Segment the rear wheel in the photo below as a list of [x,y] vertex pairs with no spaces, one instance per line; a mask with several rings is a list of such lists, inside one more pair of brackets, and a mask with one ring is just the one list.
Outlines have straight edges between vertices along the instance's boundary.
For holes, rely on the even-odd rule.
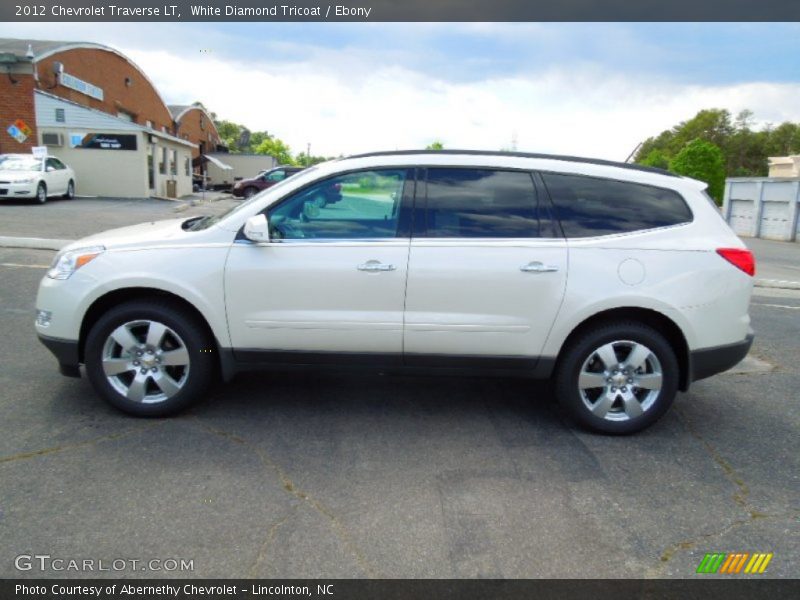
[[559,361],[556,376],[556,393],[559,401],[577,422],[591,430],[614,434],[625,434],[637,432],[651,425],[665,413],[672,403],[677,392],[679,377],[679,365],[674,351],[664,336],[654,329],[636,322],[621,322],[598,327],[587,332],[570,344]]
[[71,179],[68,184],[66,192],[63,197],[66,199],[74,199],[75,195],[75,187],[74,183]]
[[39,204],[44,204],[47,200],[47,191],[46,186],[44,182],[40,182],[37,187],[36,199]]
[[213,349],[214,344],[204,325],[187,316],[172,303],[159,301],[134,301],[119,306],[105,314],[91,329],[86,341],[85,360],[87,374],[95,390],[117,409],[138,416],[164,416],[180,411],[199,399],[212,382],[216,371]]

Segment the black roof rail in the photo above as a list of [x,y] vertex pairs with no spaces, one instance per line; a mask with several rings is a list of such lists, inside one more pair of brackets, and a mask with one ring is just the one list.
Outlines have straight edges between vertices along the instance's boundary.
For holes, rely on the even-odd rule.
[[660,168],[608,160],[555,154],[496,151],[466,150],[448,150],[406,150],[384,151],[365,153],[343,157],[343,159],[388,156],[424,154],[468,155],[487,156],[505,156],[540,159],[546,159],[591,164],[621,168],[658,174],[673,177],[681,177],[676,174]]

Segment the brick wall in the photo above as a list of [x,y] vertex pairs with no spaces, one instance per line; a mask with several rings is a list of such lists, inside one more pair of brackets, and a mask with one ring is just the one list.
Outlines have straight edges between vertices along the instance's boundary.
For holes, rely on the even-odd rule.
[[[113,52],[97,48],[76,48],[60,52],[37,62],[36,66],[39,79],[39,89],[116,116],[121,111],[131,114],[136,123],[143,125],[150,121],[154,129],[161,130],[162,126],[170,133],[174,133],[172,118],[167,108],[162,102],[156,90],[138,70],[123,57]],[[66,87],[57,82],[53,70],[54,62],[62,62],[65,72],[103,89],[105,99],[101,101]]]
[[195,158],[201,154],[201,147],[203,153],[212,152],[216,151],[216,147],[220,142],[219,135],[214,124],[202,109],[197,108],[193,108],[186,111],[181,118],[178,128],[177,135],[180,137],[198,145],[192,152],[192,157]]
[[[7,73],[1,73],[0,78],[0,153],[9,153],[30,152],[31,147],[38,144],[34,106],[33,92],[35,85],[34,77],[30,74],[20,74],[12,73],[10,77]],[[22,119],[33,131],[24,143],[20,143],[10,136],[5,130],[18,119]],[[12,83],[13,78],[17,83]]]

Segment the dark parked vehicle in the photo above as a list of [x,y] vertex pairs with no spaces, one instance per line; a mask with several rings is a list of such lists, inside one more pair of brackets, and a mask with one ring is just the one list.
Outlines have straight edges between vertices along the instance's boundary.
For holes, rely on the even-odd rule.
[[232,192],[234,196],[248,198],[261,191],[270,187],[292,175],[302,171],[304,167],[280,166],[261,173],[255,177],[238,181],[234,184]]

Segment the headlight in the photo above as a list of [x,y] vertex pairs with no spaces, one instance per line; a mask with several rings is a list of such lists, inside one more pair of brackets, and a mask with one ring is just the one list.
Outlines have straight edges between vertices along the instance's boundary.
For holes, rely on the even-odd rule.
[[15,183],[22,184],[28,184],[33,183],[35,182],[35,178],[26,178],[24,179],[19,179],[15,181]]
[[59,252],[56,256],[47,274],[47,276],[53,279],[63,280],[67,279],[78,269],[85,265],[105,251],[105,246],[92,246],[90,247],[78,248],[66,251]]

